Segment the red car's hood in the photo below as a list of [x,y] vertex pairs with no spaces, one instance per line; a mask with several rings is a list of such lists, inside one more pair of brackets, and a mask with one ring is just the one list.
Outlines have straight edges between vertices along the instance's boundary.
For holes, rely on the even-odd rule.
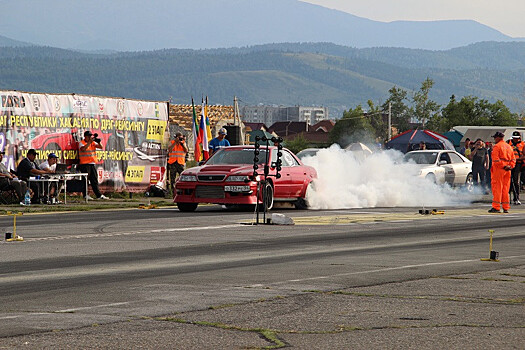
[[206,165],[196,168],[192,169],[191,173],[200,174],[235,174],[239,173],[244,174],[249,174],[253,173],[253,165],[240,165]]

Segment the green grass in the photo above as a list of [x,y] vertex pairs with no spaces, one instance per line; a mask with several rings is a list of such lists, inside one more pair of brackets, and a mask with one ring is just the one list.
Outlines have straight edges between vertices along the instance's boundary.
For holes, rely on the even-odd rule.
[[[153,205],[158,207],[175,206],[171,198],[151,197],[146,197],[142,194],[132,193],[131,199],[128,192],[118,193],[105,194],[111,199],[107,200],[93,200],[86,203],[84,199],[80,196],[72,196],[68,195],[67,200],[67,204],[56,204],[52,205],[40,204],[36,204],[28,206],[21,206],[20,204],[0,205],[0,215],[7,215],[7,212],[20,212],[25,214],[34,213],[40,213],[66,211],[85,211],[98,210],[121,209],[130,209],[137,208],[141,205]],[[59,199],[63,202],[63,196]]]

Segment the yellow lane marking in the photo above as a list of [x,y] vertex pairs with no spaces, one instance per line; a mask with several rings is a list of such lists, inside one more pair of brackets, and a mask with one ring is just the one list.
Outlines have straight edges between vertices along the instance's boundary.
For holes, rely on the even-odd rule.
[[[294,217],[293,220],[296,225],[341,225],[357,223],[395,222],[405,222],[415,220],[432,219],[437,220],[449,217],[462,217],[487,216],[502,217],[510,214],[488,214],[486,208],[481,209],[456,209],[444,210],[444,213],[440,215],[434,215],[430,214],[426,215],[419,214],[418,209],[414,209],[413,213],[386,213],[377,214],[373,213],[367,214],[360,213],[356,214],[344,214],[320,216]],[[511,214],[521,214],[525,213],[525,209],[511,209]]]

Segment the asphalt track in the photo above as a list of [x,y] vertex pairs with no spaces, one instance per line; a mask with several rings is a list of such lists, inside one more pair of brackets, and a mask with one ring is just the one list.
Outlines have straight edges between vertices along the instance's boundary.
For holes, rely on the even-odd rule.
[[[23,242],[1,242],[0,247],[0,326],[0,347],[59,348],[251,348],[294,346],[298,348],[348,348],[365,346],[369,348],[436,348],[447,338],[452,348],[521,347],[525,328],[524,298],[525,268],[525,208],[513,207],[510,214],[487,214],[488,205],[477,204],[470,207],[448,208],[438,215],[420,215],[417,208],[384,208],[325,211],[277,210],[294,219],[294,226],[253,225],[254,213],[226,211],[218,206],[203,206],[195,213],[180,213],[175,208],[26,215],[18,219],[17,232],[25,238]],[[494,230],[493,249],[500,252],[500,262],[482,262],[489,254],[489,230]],[[6,231],[13,220],[8,217],[0,217],[0,223]]]

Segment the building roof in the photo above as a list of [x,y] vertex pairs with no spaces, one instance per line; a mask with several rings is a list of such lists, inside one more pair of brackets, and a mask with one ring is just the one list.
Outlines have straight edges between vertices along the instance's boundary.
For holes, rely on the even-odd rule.
[[335,121],[326,119],[328,120],[323,120],[309,127],[309,132],[330,132],[333,128],[335,124]]
[[281,122],[276,122],[271,126],[269,131],[273,131],[279,136],[284,138],[288,136],[295,135],[307,131],[307,123],[302,121],[285,121]]
[[[176,124],[188,131],[191,132],[193,128],[193,112],[192,105],[170,104],[169,109],[169,122],[172,124]],[[233,120],[234,113],[233,106],[209,105],[208,108],[208,115],[212,129],[220,120]],[[199,116],[201,112],[201,105],[195,105],[195,111],[197,116]]]
[[268,131],[268,127],[263,123],[249,122],[244,122],[244,124],[247,129],[251,129],[246,131],[252,131],[259,130]]

